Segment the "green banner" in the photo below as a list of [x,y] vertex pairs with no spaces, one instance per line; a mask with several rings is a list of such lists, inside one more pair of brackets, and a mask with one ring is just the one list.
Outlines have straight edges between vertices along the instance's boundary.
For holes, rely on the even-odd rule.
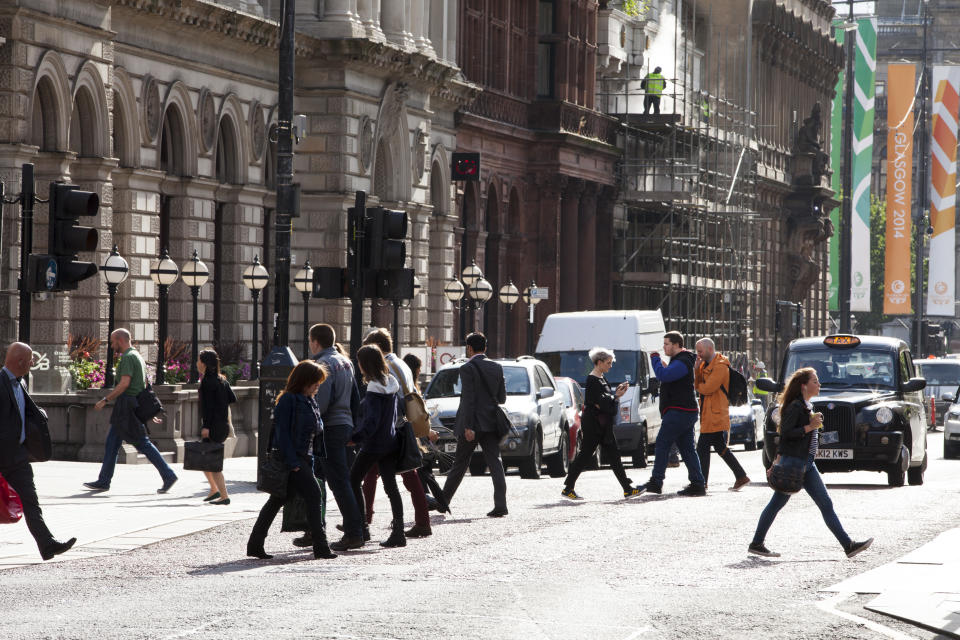
[[877,31],[876,18],[862,18],[857,21],[853,108],[852,171],[851,260],[851,310],[869,312],[871,308],[871,289],[870,256],[871,247],[870,226],[870,209],[871,181],[873,165],[873,143]]
[[[833,172],[831,186],[837,197],[841,198],[842,182],[841,174],[842,160],[842,119],[843,103],[844,73],[841,69],[835,90],[835,96],[832,104],[830,134],[830,161]],[[838,289],[839,279],[839,260],[840,226],[841,213],[839,208],[835,208],[829,213],[834,232],[829,241],[828,305],[829,311],[839,311]],[[842,21],[837,19],[834,23],[834,35],[837,43],[843,45],[845,33],[841,27]]]

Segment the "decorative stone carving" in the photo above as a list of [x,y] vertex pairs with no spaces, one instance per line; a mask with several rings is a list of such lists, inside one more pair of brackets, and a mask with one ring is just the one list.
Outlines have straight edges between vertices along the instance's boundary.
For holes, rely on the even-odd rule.
[[145,143],[151,143],[156,139],[160,131],[161,119],[161,108],[159,88],[157,81],[150,75],[144,77],[142,85],[141,102],[143,114],[142,120],[143,124],[143,130],[142,132]]
[[364,171],[369,170],[373,152],[374,130],[373,122],[368,116],[362,116],[360,120],[358,137],[359,157],[360,163]]
[[213,97],[211,93],[206,87],[201,90],[197,108],[197,115],[200,126],[201,140],[204,151],[211,151],[216,140],[217,127],[216,126],[216,111]]
[[413,148],[413,160],[412,165],[414,182],[419,183],[423,178],[425,171],[425,165],[427,145],[427,138],[423,128],[418,128],[415,134],[415,138]]
[[251,107],[250,112],[250,131],[254,160],[259,161],[262,157],[266,147],[266,127],[264,110],[261,104],[255,102]]
[[381,136],[386,137],[392,134],[402,125],[401,120],[402,111],[409,94],[409,90],[406,84],[402,83],[395,83],[388,88],[385,95],[381,114],[380,125],[382,129]]

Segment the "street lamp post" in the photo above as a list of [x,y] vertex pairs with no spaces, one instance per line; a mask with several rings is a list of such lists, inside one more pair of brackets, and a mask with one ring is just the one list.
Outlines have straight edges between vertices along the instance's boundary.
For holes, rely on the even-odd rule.
[[[461,273],[462,281],[467,290],[467,296],[471,301],[476,300],[469,294],[469,290],[473,288],[483,277],[481,269],[476,265],[475,260],[472,260],[470,265],[464,268]],[[474,311],[476,307],[475,302],[471,302],[469,306],[470,317],[469,330],[471,333],[474,329],[475,323],[475,316]],[[467,328],[463,327],[464,331]]]
[[507,284],[500,288],[499,293],[499,299],[501,303],[507,305],[508,310],[505,319],[505,324],[504,347],[503,353],[505,357],[510,357],[511,346],[510,341],[510,336],[511,312],[514,304],[519,300],[520,292],[511,280]]
[[[452,277],[445,285],[443,291],[445,297],[456,306],[459,305],[464,295],[465,288],[462,282],[454,277]],[[461,320],[461,326],[463,323]]]
[[[119,255],[118,248],[115,244],[113,249],[101,267],[108,289],[109,302],[108,309],[108,337],[113,334],[115,322],[115,297],[118,285],[125,281],[129,272],[128,263]],[[113,356],[112,341],[108,339],[107,356],[104,383],[105,388],[114,387]]]
[[192,299],[192,327],[191,352],[190,383],[196,383],[199,379],[199,372],[197,366],[197,361],[199,356],[198,335],[198,300],[200,288],[208,282],[210,273],[204,262],[199,259],[198,252],[194,249],[191,259],[186,262],[181,273],[183,282],[190,288]]
[[525,288],[522,295],[523,300],[528,306],[529,314],[527,340],[527,353],[532,354],[534,350],[533,339],[533,331],[535,319],[534,320],[535,306],[539,303],[539,299],[531,297],[531,289],[537,288],[536,283],[532,281],[529,287]]
[[309,323],[309,301],[313,286],[313,275],[314,271],[307,260],[304,265],[295,275],[294,280],[294,284],[297,290],[301,292],[303,299],[303,346],[302,344],[303,359],[310,358],[309,347],[308,325]]
[[269,273],[261,264],[256,254],[252,264],[245,269],[242,276],[243,283],[251,292],[253,300],[253,325],[252,348],[252,357],[249,380],[254,380],[258,379],[259,369],[258,349],[259,345],[258,322],[258,301],[261,290],[269,283]]
[[150,270],[150,277],[158,287],[158,348],[156,372],[156,384],[160,385],[165,384],[165,344],[167,335],[168,313],[168,288],[179,278],[179,269],[173,260],[169,257],[168,250],[164,247],[159,258],[153,261]]
[[[482,310],[484,305],[493,295],[493,286],[484,278],[482,277],[468,288],[468,294],[473,302],[473,309],[478,308]],[[476,314],[473,310],[471,313],[471,331],[476,331],[475,318]]]

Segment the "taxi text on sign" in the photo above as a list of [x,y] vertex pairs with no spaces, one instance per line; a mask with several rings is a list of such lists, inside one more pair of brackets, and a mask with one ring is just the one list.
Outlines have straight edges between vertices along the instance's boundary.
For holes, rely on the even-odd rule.
[[889,64],[888,69],[888,101],[887,122],[888,126],[887,159],[885,263],[883,313],[888,314],[911,314],[911,280],[912,170],[914,114],[915,64]]

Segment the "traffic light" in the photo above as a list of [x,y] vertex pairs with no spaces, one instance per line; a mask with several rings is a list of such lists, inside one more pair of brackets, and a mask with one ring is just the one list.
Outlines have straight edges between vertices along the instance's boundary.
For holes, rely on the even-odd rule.
[[480,175],[480,153],[474,152],[466,153],[460,152],[452,154],[451,171],[451,177],[452,181],[479,181]]
[[[52,277],[48,260],[37,260],[38,278],[41,268],[44,275],[45,290],[52,291],[74,290],[78,288],[79,282],[95,275],[98,270],[96,263],[77,261],[78,253],[96,250],[98,242],[98,232],[94,227],[79,226],[79,218],[85,216],[95,216],[99,209],[99,198],[96,193],[80,190],[77,186],[51,182],[49,196],[49,237],[48,250],[56,264],[56,270]],[[55,287],[50,288],[51,277],[56,279]]]
[[402,269],[405,263],[406,253],[406,245],[405,240],[407,231],[408,219],[406,212],[385,209],[381,207],[367,208],[365,231],[365,251],[363,252],[364,268],[371,270],[387,270]]

